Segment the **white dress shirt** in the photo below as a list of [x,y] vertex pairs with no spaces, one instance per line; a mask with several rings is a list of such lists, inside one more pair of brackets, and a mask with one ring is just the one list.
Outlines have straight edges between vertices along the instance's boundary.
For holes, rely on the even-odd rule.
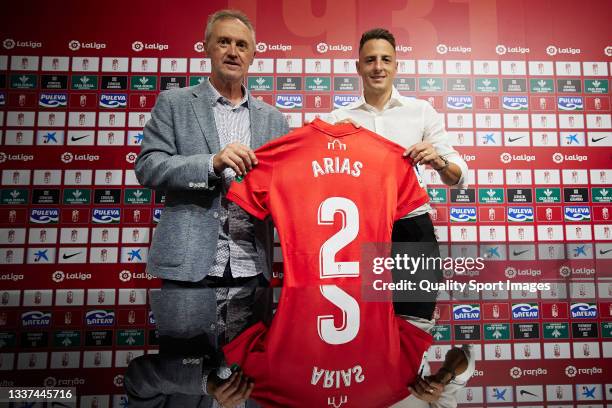
[[[467,178],[468,166],[455,149],[451,146],[445,128],[443,115],[439,114],[428,102],[418,99],[401,96],[394,86],[390,99],[381,111],[368,104],[363,95],[357,101],[346,107],[334,110],[328,117],[322,118],[331,123],[349,118],[364,127],[406,148],[420,142],[427,142],[432,144],[439,155],[445,157],[448,161],[457,164],[461,170],[461,176],[458,182],[454,187],[461,188],[467,188]],[[428,203],[407,214],[404,218],[414,217],[428,212],[432,209]],[[416,171],[420,184],[425,187],[421,177],[422,172],[419,166],[415,166]]]

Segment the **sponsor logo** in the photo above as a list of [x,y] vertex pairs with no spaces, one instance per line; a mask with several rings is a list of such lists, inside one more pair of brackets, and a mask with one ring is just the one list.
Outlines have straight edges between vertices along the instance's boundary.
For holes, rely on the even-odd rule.
[[334,107],[337,108],[345,107],[353,103],[359,99],[359,96],[355,95],[334,95]]
[[293,95],[288,94],[284,95],[276,95],[276,107],[282,109],[299,109],[303,107],[303,99],[302,95]]
[[78,154],[76,155],[69,152],[64,152],[60,157],[61,161],[67,164],[70,163],[74,161],[83,161],[92,162],[100,160],[100,158],[98,155],[86,154]]
[[453,305],[453,312],[454,320],[479,320],[481,311],[480,309],[480,305],[474,304],[465,304],[461,305]]
[[[542,271],[529,268],[525,269],[517,269],[513,267],[507,267],[504,272],[505,276],[510,279],[511,279],[517,276],[540,276],[542,273]],[[518,256],[529,251],[528,249],[523,251],[513,251],[514,256]]]
[[110,326],[114,325],[115,319],[115,315],[114,311],[106,310],[93,310],[88,312],[87,312],[85,317],[87,325],[92,326]]
[[476,212],[476,207],[450,207],[450,218],[451,222],[475,222],[477,217]]
[[335,51],[348,52],[352,51],[353,47],[351,45],[343,44],[331,44],[323,42],[316,44],[316,51],[322,54],[326,53],[329,51]]
[[564,209],[565,221],[591,221],[591,214],[590,207],[586,206],[573,206],[571,207],[565,207]]
[[459,45],[455,46],[449,46],[445,44],[439,44],[436,48],[437,53],[441,54],[442,55],[449,53],[449,52],[453,53],[457,53],[466,54],[471,52],[472,51],[471,47],[467,47]]
[[572,319],[573,318],[585,318],[583,319],[596,318],[597,316],[597,305],[590,303],[573,303],[570,309]]
[[[52,273],[52,280],[57,283],[63,282],[65,280],[79,280],[84,281],[91,280],[92,276],[91,274],[78,272],[79,273],[66,273],[62,271],[56,271]],[[73,256],[77,255],[81,252],[71,255]],[[66,259],[66,254],[64,254],[64,259]]]
[[128,270],[124,270],[120,272],[119,273],[119,279],[123,282],[128,282],[132,280],[132,279],[137,280],[137,279],[142,280],[151,280],[155,278],[154,276],[147,273],[146,272],[134,273]]
[[92,215],[92,221],[95,223],[107,224],[110,223],[118,223],[120,220],[121,210],[118,208],[94,208]]
[[[500,161],[505,164],[509,163],[513,161],[521,161],[528,162],[535,161],[536,157],[533,155],[522,154],[518,155],[513,155],[509,153],[505,152],[500,155]],[[510,138],[508,140],[509,142],[513,142],[523,137],[521,136],[522,137]]]
[[127,94],[101,94],[100,99],[99,106],[103,108],[123,108],[127,107]]
[[473,161],[476,160],[476,156],[475,155],[461,154],[462,159],[467,162]]
[[0,275],[0,281],[11,281],[16,282],[24,279],[24,275],[21,274],[8,273]]
[[530,49],[525,47],[515,46],[497,45],[495,49],[495,50],[498,55],[513,54],[526,54],[530,52]]
[[396,52],[408,53],[413,51],[413,47],[411,46],[409,46],[397,44],[395,48]]
[[53,208],[38,208],[36,209],[32,209],[30,215],[30,222],[35,223],[43,224],[48,223],[59,223],[59,209]]
[[90,42],[84,43],[86,42],[81,42],[77,40],[71,40],[68,44],[68,48],[73,51],[77,51],[81,49],[94,49],[98,50],[107,48],[105,43]]
[[508,207],[508,221],[513,222],[533,222],[534,218],[534,212],[532,207]]
[[7,154],[3,152],[0,152],[0,163],[3,163],[7,161],[21,161],[26,162],[34,160],[34,156],[33,155],[23,154],[24,153],[16,154]]
[[558,108],[561,110],[569,111],[580,110],[584,109],[583,97],[558,97]]
[[202,53],[205,51],[205,47],[203,42],[201,41],[194,43],[194,51],[199,52],[197,53]]
[[42,42],[34,41],[24,41],[14,40],[10,38],[8,38],[3,41],[3,47],[8,50],[15,48],[15,47],[20,48],[29,48],[34,49],[43,47],[42,46]]
[[460,110],[463,109],[472,109],[473,105],[472,96],[447,96],[447,107],[450,109]]
[[510,110],[524,110],[528,109],[528,100],[527,96],[503,96],[503,108]]
[[155,50],[162,51],[170,49],[168,48],[170,47],[166,44],[156,43],[144,43],[140,41],[134,41],[131,46],[133,51],[138,52],[140,52],[144,50]]
[[572,378],[576,376],[577,375],[601,375],[603,372],[602,368],[598,367],[586,368],[577,368],[574,366],[569,365],[565,369],[565,373],[567,377]]
[[522,303],[518,304],[512,304],[512,315],[514,319],[539,319],[539,308],[538,304],[534,303]]
[[39,106],[46,108],[52,108],[67,107],[67,93],[41,93],[39,100]]
[[566,47],[568,48],[560,48],[553,45],[549,45],[546,49],[546,53],[551,56],[554,56],[558,54],[569,54],[573,55],[582,53],[581,52],[581,50],[576,48]]
[[262,42],[258,42],[256,46],[256,51],[260,53],[262,53],[268,51],[291,51],[292,47],[291,45],[285,44],[274,44]]
[[562,162],[567,161],[573,161],[582,162],[588,160],[588,156],[574,154],[572,155],[564,155],[561,153],[557,152],[553,154],[552,159],[556,164],[564,163]]
[[[514,367],[510,369],[510,376],[515,379],[520,378],[524,376],[533,376],[535,377],[548,374],[547,370],[543,368],[533,369],[522,369],[518,367]],[[534,395],[530,392],[525,390],[521,390],[521,395],[525,394]]]
[[51,312],[30,311],[22,314],[21,319],[23,327],[49,327],[51,322]]

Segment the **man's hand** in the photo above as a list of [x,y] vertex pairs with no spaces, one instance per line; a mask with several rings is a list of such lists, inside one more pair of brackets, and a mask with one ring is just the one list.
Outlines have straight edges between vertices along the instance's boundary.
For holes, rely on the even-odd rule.
[[420,142],[408,148],[403,154],[404,157],[408,157],[412,160],[414,164],[418,164],[429,165],[435,169],[439,169],[443,167],[445,163],[440,157],[433,146],[429,143],[425,142]]
[[413,395],[419,399],[429,403],[437,401],[444,389],[444,384],[440,382],[433,376],[428,376],[424,378],[418,377],[414,384],[408,387],[410,391]]
[[254,383],[243,374],[242,371],[236,371],[226,381],[219,380],[215,373],[211,372],[209,375],[207,383],[207,391],[209,395],[213,396],[222,407],[227,408],[233,408],[244,402],[249,398],[254,387]]
[[229,167],[235,171],[237,176],[242,176],[252,169],[252,167],[258,163],[254,152],[249,147],[237,142],[233,142],[227,146],[214,156],[213,163],[214,172],[219,175],[225,169]]

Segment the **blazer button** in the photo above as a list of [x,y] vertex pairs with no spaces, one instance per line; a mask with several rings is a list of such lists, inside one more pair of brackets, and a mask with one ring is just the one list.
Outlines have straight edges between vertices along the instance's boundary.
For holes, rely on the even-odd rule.
[[217,219],[219,218],[219,214],[216,210],[213,214],[213,218]]

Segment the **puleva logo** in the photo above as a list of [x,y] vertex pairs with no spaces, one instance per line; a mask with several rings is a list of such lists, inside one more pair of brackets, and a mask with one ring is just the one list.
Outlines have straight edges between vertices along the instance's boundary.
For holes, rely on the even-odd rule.
[[46,327],[50,326],[51,320],[51,312],[32,311],[22,313],[21,318],[23,328],[24,327]]
[[450,220],[453,222],[476,222],[476,207],[451,207],[450,212]]
[[473,105],[472,96],[447,96],[447,108],[452,109],[458,110],[465,109],[472,109]]
[[41,93],[39,100],[39,106],[46,108],[52,108],[67,107],[67,93]]
[[86,313],[86,324],[90,326],[110,326],[114,325],[115,319],[115,315],[114,311],[100,310],[93,310]]
[[337,108],[345,107],[353,103],[359,99],[359,96],[355,95],[334,95],[334,107]]
[[532,207],[508,207],[508,221],[515,222],[532,222],[534,219],[534,212]]
[[570,309],[572,318],[586,318],[584,319],[593,318],[597,318],[597,305],[589,303],[573,303]]
[[110,223],[120,223],[120,216],[121,210],[118,208],[94,208],[92,215],[92,221],[95,223],[109,224]]
[[460,305],[453,305],[453,312],[454,320],[479,320],[481,311],[480,309],[480,305],[474,304],[464,304]]
[[153,220],[155,223],[159,223],[161,217],[162,211],[164,209],[159,208],[155,208],[153,212]]
[[570,207],[565,207],[564,212],[566,222],[567,221],[591,221],[591,216],[590,207],[586,206],[572,206]]
[[30,222],[35,223],[41,224],[50,223],[59,223],[59,209],[55,208],[37,208],[31,210],[30,217]]
[[513,304],[512,309],[512,314],[514,319],[539,319],[539,307],[537,303],[520,303],[518,304]]
[[558,97],[558,108],[561,110],[570,111],[579,110],[583,110],[584,106],[582,97]]
[[100,97],[100,107],[105,108],[123,108],[127,107],[127,94],[119,94],[111,93],[109,94],[102,94]]
[[503,108],[510,110],[524,110],[528,109],[528,100],[527,96],[503,96]]
[[276,95],[276,107],[282,109],[299,109],[303,107],[303,99],[302,95],[292,95],[287,94],[283,95]]

